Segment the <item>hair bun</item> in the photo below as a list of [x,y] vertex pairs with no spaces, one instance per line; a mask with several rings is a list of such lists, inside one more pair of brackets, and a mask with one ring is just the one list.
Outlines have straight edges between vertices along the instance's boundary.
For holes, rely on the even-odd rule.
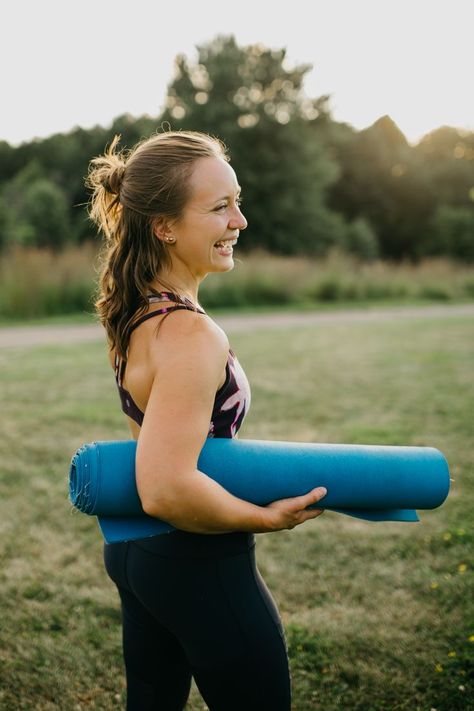
[[110,172],[105,178],[103,184],[104,188],[110,193],[114,195],[119,195],[121,188],[125,170],[125,164],[121,163],[113,167]]

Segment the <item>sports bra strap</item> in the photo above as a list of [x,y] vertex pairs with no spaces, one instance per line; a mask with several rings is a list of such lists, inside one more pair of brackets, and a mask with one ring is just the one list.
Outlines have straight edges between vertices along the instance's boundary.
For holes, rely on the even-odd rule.
[[158,315],[180,309],[190,310],[188,306],[182,305],[175,305],[171,307],[165,307],[161,309],[152,311],[138,318],[130,328],[130,334],[140,325],[148,319]]
[[[149,294],[148,299],[150,304],[157,300],[157,297],[165,295],[169,300],[173,299],[179,302],[179,303],[156,310],[150,312],[139,317],[132,325],[130,329],[130,334],[140,325],[148,319],[164,313],[170,313],[174,311],[183,309],[187,310],[191,310],[201,314],[207,314],[202,309],[195,308],[191,301],[185,297],[184,300],[180,297],[170,292],[163,291],[158,294]],[[115,359],[115,371],[117,382],[121,385],[124,376],[126,365],[126,359],[120,359],[116,354]]]

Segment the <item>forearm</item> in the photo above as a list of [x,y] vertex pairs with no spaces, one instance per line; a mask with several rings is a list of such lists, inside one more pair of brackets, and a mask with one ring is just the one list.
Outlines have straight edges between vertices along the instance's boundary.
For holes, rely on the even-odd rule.
[[147,502],[145,510],[148,514],[171,523],[175,528],[191,532],[213,534],[235,531],[262,532],[269,530],[268,520],[272,513],[264,507],[252,504],[232,495],[219,484],[204,473],[196,469],[191,475],[181,477],[170,487],[161,487],[161,492],[157,491],[152,500]]

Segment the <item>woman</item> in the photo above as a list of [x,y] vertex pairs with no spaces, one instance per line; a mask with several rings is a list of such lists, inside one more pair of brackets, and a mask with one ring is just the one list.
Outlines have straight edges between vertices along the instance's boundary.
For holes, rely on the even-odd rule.
[[284,631],[277,608],[255,564],[255,533],[289,529],[321,514],[320,509],[305,510],[327,493],[323,488],[261,507],[233,496],[197,468],[198,457],[207,437],[235,437],[250,406],[250,386],[224,331],[205,313],[198,300],[199,285],[209,273],[227,272],[233,268],[233,247],[247,223],[240,209],[240,188],[221,140],[193,131],[168,131],[141,142],[127,155],[117,152],[117,136],[106,153],[92,161],[87,183],[93,190],[90,213],[107,239],[96,308],[106,330],[122,406],[137,442],[136,468],[137,488],[145,512],[171,523],[178,531],[133,542],[105,545],[104,558],[107,572],[116,585],[121,599],[128,711],[177,711],[185,708],[193,676],[210,711],[290,711],[290,679]]

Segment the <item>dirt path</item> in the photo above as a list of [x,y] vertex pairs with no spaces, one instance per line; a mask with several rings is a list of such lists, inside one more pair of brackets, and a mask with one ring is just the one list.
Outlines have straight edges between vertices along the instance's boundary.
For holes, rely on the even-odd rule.
[[[215,321],[227,332],[234,332],[265,328],[279,328],[324,323],[347,323],[422,318],[431,318],[465,316],[474,316],[474,302],[465,304],[393,307],[346,310],[336,312],[268,313],[214,317]],[[58,325],[6,327],[0,328],[0,348],[30,346],[48,344],[64,344],[104,339],[103,328],[94,324],[76,325]]]

